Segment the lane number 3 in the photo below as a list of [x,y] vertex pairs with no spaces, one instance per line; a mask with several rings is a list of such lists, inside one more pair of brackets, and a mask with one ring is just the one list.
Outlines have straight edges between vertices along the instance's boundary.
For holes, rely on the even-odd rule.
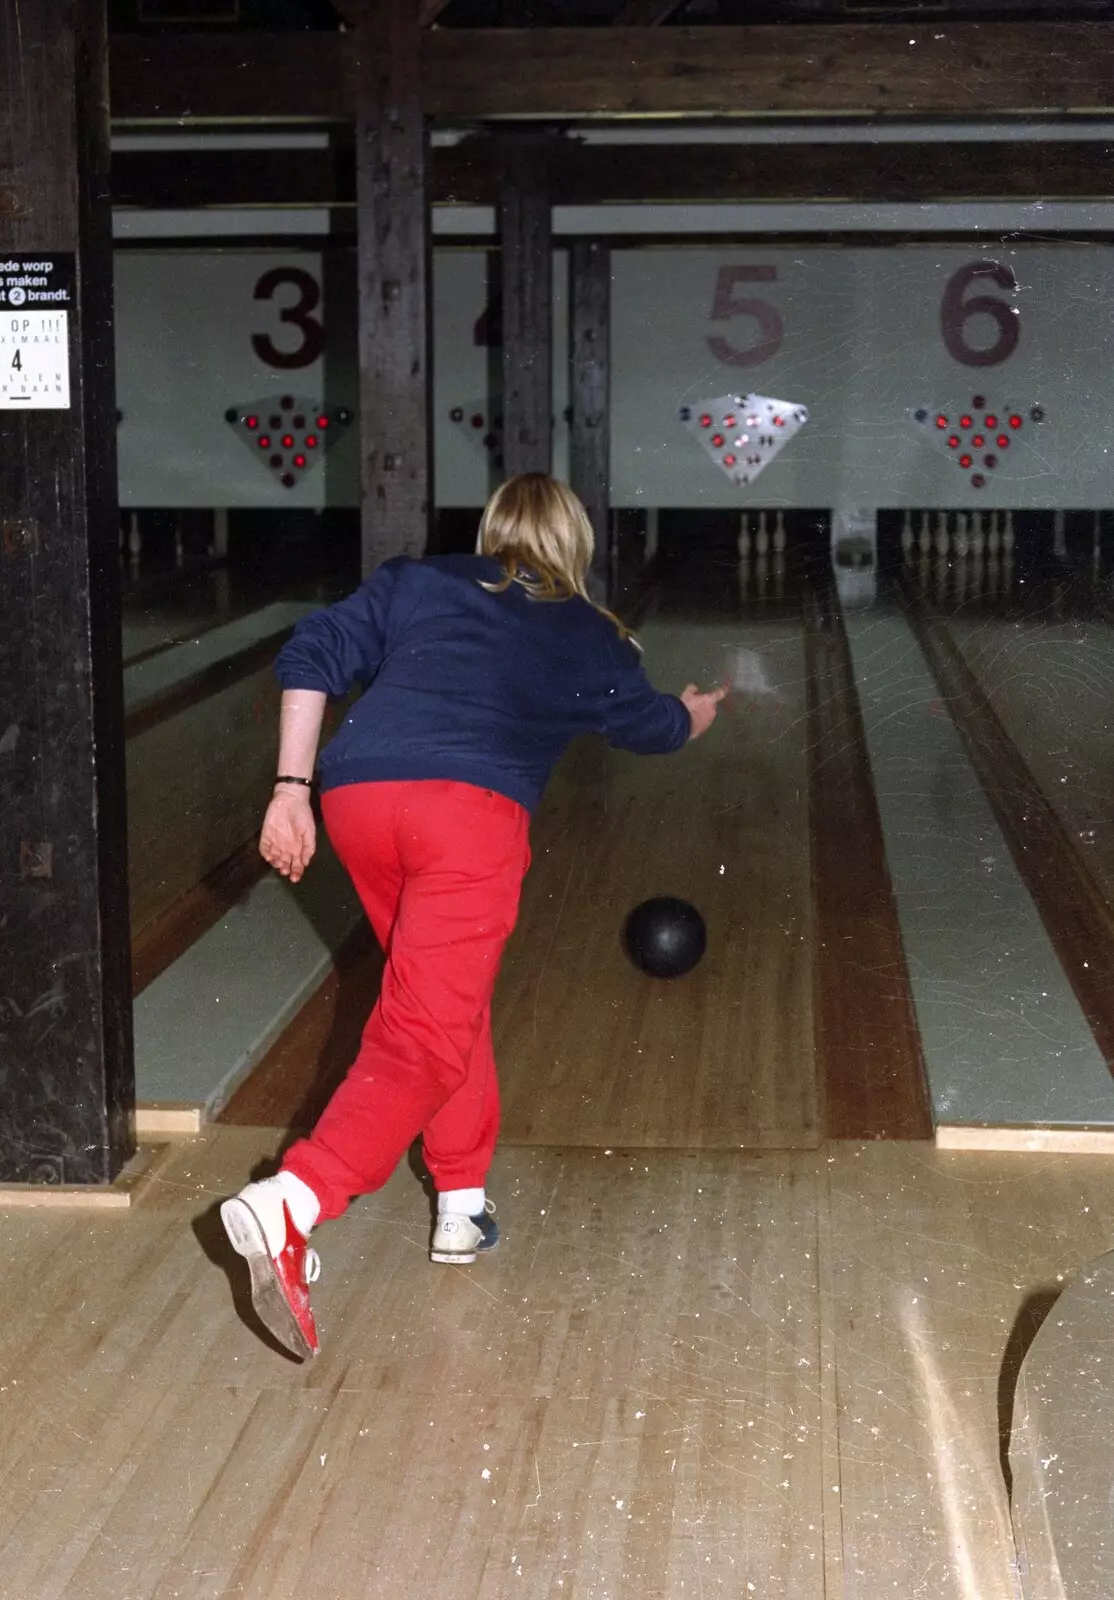
[[315,314],[321,302],[321,289],[315,278],[306,270],[291,266],[279,266],[261,275],[254,289],[254,299],[262,301],[275,301],[279,291],[293,290],[296,296],[293,303],[277,302],[279,322],[298,331],[300,341],[291,349],[279,349],[269,333],[252,334],[252,346],[259,359],[273,369],[288,370],[306,367],[318,360],[324,351],[326,339],[323,323]]

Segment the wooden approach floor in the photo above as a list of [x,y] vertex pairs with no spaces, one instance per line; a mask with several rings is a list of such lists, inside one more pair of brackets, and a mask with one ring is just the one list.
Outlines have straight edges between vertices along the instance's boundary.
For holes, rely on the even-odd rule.
[[508,1149],[498,1159],[494,1186],[506,1235],[497,1255],[468,1269],[435,1269],[426,1260],[427,1200],[408,1170],[319,1234],[324,1269],[315,1297],[325,1345],[315,1364],[299,1367],[256,1336],[215,1228],[215,1205],[278,1146],[277,1131],[220,1127],[179,1146],[136,1208],[117,1213],[0,1212],[0,1258],[5,1286],[0,1425],[0,1596],[5,1600],[356,1600],[636,1597],[640,1600],[759,1596],[766,1600],[1018,1600],[1000,1457],[1013,1373],[1037,1319],[1075,1268],[1109,1248],[1114,1234],[1114,1168],[1099,1159],[956,1154],[898,1142],[761,1154]]

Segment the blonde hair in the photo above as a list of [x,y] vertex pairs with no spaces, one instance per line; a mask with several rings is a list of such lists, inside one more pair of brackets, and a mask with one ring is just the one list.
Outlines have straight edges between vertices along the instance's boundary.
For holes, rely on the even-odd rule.
[[582,502],[568,486],[545,473],[529,472],[509,478],[493,493],[483,513],[477,539],[477,552],[500,562],[505,574],[499,582],[482,584],[491,593],[502,593],[513,583],[519,583],[535,600],[562,601],[578,595],[611,620],[624,638],[629,635],[621,621],[592,600],[587,589],[587,577],[595,547],[594,532]]

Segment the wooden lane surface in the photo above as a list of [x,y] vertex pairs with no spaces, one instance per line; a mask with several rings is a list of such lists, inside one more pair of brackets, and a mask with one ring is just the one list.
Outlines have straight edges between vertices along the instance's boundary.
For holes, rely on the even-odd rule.
[[811,789],[812,873],[815,918],[814,997],[816,1044],[823,1082],[825,1128],[829,1138],[931,1139],[933,1123],[927,1080],[894,892],[887,865],[881,824],[847,640],[831,584],[805,597],[805,620],[809,702],[809,777]]
[[[218,921],[270,870],[258,853],[258,834],[273,779],[279,694],[269,663],[198,701],[155,703],[161,714],[128,739],[129,877],[132,926],[132,994],[138,994]],[[337,713],[330,707],[326,726],[335,724]]]
[[[258,854],[257,839],[273,780],[280,694],[273,672],[274,642],[267,640],[264,665],[252,666],[255,649],[216,669],[233,680],[219,687],[219,678],[210,677],[203,697],[195,698],[199,680],[191,679],[181,695],[159,699],[145,713],[145,723],[127,737],[127,764],[133,993],[139,993],[224,915],[269,870]],[[326,733],[336,726],[339,710],[330,706],[326,716]]]
[[233,855],[257,832],[273,776],[279,693],[270,663],[128,739],[127,747],[129,830],[129,867],[133,936]]
[[1109,903],[1114,906],[1114,813],[1109,802],[1114,789],[1114,725],[1111,714],[1114,679],[1114,624],[1091,616],[1077,620],[1055,614],[990,617],[960,610],[946,615],[947,632],[971,674],[1060,821],[1077,854]]
[[[773,624],[650,624],[644,634],[654,675],[665,685],[719,681],[727,649],[742,643],[761,649],[786,698],[781,706],[746,700],[727,706],[708,737],[670,758],[640,758],[607,750],[600,741],[583,740],[563,760],[537,817],[520,921],[504,961],[494,1011],[507,1143],[692,1148],[812,1147],[819,1137],[812,1031],[809,854],[800,624],[783,620]],[[223,1112],[222,1122],[304,1128],[351,1060],[377,985],[381,959],[372,940],[364,939],[285,1033]],[[709,951],[694,973],[672,983],[651,980],[632,968],[619,943],[623,918],[635,902],[658,893],[678,894],[698,905],[709,927]]]
[[601,1595],[735,1595],[777,1600],[932,1596],[934,1600],[1013,1600],[1017,1592],[1000,1455],[1009,1433],[1012,1383],[1029,1331],[1073,1272],[1108,1248],[1114,1221],[1114,1174],[1105,1160],[946,1154],[908,1144],[835,1145],[829,1153],[644,1153],[637,1160],[588,1151],[504,1150],[494,1172],[505,1236],[496,1255],[470,1269],[429,1266],[427,1202],[406,1170],[316,1237],[324,1267],[314,1295],[324,1348],[312,1366],[294,1366],[256,1336],[237,1269],[215,1230],[215,1206],[274,1153],[274,1131],[221,1128],[183,1143],[135,1211],[112,1217],[44,1211],[3,1216],[0,1252],[8,1299],[0,1346],[1,1590],[6,1599],[245,1595],[250,1600],[451,1594],[465,1600]]
[[[708,1149],[815,1146],[820,1135],[812,1027],[808,801],[800,624],[723,621],[652,620],[641,632],[650,673],[663,688],[720,681],[729,648],[759,648],[786,703],[743,699],[725,709],[708,736],[670,757],[639,758],[590,741],[568,753],[534,822],[532,869],[526,882],[518,932],[509,948],[498,988],[495,1023],[504,1107],[504,1138],[512,1143]],[[658,894],[677,895],[698,907],[708,926],[708,952],[692,974],[667,983],[634,970],[620,945],[623,920],[635,903]]]

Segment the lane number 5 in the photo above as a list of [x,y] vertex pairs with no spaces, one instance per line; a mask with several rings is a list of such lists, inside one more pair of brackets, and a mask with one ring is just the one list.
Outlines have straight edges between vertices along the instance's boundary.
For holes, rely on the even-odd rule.
[[718,269],[711,314],[711,321],[724,322],[743,316],[751,318],[757,325],[758,336],[757,341],[740,349],[718,334],[707,337],[707,344],[713,356],[722,363],[741,368],[755,367],[774,356],[780,348],[784,334],[783,323],[777,309],[765,300],[737,292],[740,285],[776,282],[777,268],[771,265],[725,265]]

